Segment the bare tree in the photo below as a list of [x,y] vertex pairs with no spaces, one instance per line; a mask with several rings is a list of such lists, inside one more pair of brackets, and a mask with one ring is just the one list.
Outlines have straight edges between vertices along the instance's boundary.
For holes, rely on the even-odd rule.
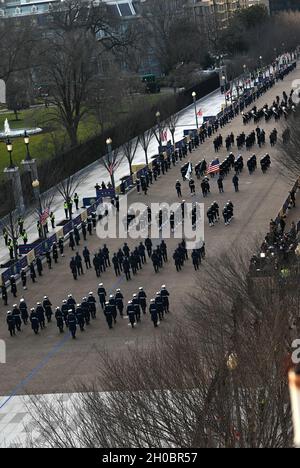
[[67,447],[144,448],[204,447],[227,448],[280,448],[292,446],[292,429],[286,369],[285,365],[290,348],[293,319],[299,315],[299,291],[295,286],[299,280],[299,264],[292,269],[289,278],[283,281],[275,270],[268,276],[249,275],[249,251],[236,251],[222,255],[206,265],[197,282],[201,286],[195,290],[186,312],[186,317],[179,322],[150,348],[138,348],[132,357],[132,351],[113,360],[109,354],[102,354],[99,372],[93,386],[81,385],[77,388],[79,393],[71,398],[67,406],[59,399],[53,403],[42,397],[33,399],[30,410],[40,434],[38,441],[30,440],[33,446]]
[[101,166],[105,168],[109,175],[111,179],[111,183],[113,188],[115,188],[115,173],[118,168],[122,162],[124,158],[124,154],[122,157],[120,154],[118,149],[117,149],[109,151],[105,156],[103,156],[100,160],[100,162]]
[[0,21],[0,51],[1,55],[0,72],[0,78],[7,82],[11,74],[17,72],[28,71],[30,67],[35,64],[35,48],[37,44],[38,37],[37,32],[33,27],[31,20],[28,18],[9,18]]
[[138,137],[134,139],[130,140],[122,145],[122,150],[126,159],[127,159],[129,165],[130,175],[130,176],[133,175],[133,168],[132,168],[137,149],[139,144],[139,142]]
[[[99,62],[106,51],[122,45],[123,38],[122,34],[117,34],[114,23],[108,13],[107,6],[102,3],[96,6],[75,0],[68,0],[56,6],[50,14],[53,20],[51,33],[46,34],[41,44],[41,58],[40,75],[48,85],[50,90],[49,102],[55,106],[57,118],[65,129],[69,137],[71,146],[76,146],[78,142],[78,127],[83,118],[89,111],[87,103],[99,73]],[[100,38],[96,35],[101,30]]]
[[[57,185],[57,190],[62,197],[64,201],[64,202],[68,204],[69,214],[70,219],[72,219],[72,199],[79,186],[80,186],[84,179],[83,175],[79,173],[74,174],[68,177]],[[50,198],[53,197],[51,193]],[[47,199],[45,199],[46,203]]]
[[145,154],[146,165],[148,166],[149,164],[148,153],[149,147],[153,137],[153,129],[148,129],[150,130],[147,130],[142,134],[138,137],[139,142]]
[[175,134],[177,125],[180,117],[178,113],[170,115],[166,121],[167,128],[169,129],[172,136],[172,141],[174,150],[175,152],[176,147]]
[[7,204],[8,212],[7,216],[1,219],[0,223],[1,231],[5,230],[7,232],[9,239],[11,239],[13,247],[14,259],[16,262],[19,258],[18,245],[18,240],[21,235],[19,227],[19,219],[22,217],[25,221],[26,217],[23,218],[22,213],[15,207],[15,203],[14,198],[12,194],[12,189],[8,192],[7,200]]
[[278,161],[284,171],[291,179],[295,181],[299,177],[300,171],[300,157],[299,153],[300,135],[299,125],[300,123],[300,109],[298,105],[293,112],[292,111],[287,121],[283,124],[282,129],[283,133],[284,132],[288,131],[289,137],[286,142],[280,141],[280,156],[278,157]]

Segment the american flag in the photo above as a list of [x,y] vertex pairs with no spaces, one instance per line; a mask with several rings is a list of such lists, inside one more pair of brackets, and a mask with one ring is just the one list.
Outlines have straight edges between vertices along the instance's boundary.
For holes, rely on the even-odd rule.
[[210,164],[207,170],[207,174],[213,174],[219,172],[220,168],[220,164],[219,159],[214,159]]
[[43,226],[46,222],[46,221],[50,215],[50,211],[48,208],[44,210],[44,212],[40,214],[40,222]]
[[160,132],[160,137],[162,142],[167,142],[168,140],[168,131],[166,130]]

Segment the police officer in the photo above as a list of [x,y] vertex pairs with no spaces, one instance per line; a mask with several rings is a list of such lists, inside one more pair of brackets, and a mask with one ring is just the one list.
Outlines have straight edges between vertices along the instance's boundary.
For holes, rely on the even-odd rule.
[[77,304],[75,315],[76,317],[77,323],[79,326],[81,332],[85,331],[84,328],[85,323],[83,311],[81,305],[82,304]]
[[[93,292],[89,292],[89,295],[87,300],[89,307],[89,311],[92,317],[92,319],[96,319],[97,304]],[[100,295],[99,298],[100,300]],[[99,295],[99,292],[98,293]],[[104,299],[105,301],[105,298]]]
[[13,316],[11,311],[8,311],[6,320],[8,327],[8,331],[10,332],[10,336],[12,337],[16,335],[16,331],[15,329],[16,327],[15,320],[14,316]]
[[30,316],[30,320],[32,329],[36,335],[39,333],[39,319],[37,313],[33,307],[31,310]]
[[67,201],[65,201],[64,204],[65,217],[68,221],[69,217],[69,210]]
[[170,295],[166,287],[166,285],[162,285],[160,294],[161,294],[162,301],[164,310],[165,313],[169,313],[169,297]]
[[59,329],[60,333],[63,333],[64,331],[64,321],[63,314],[60,308],[58,307],[57,306],[55,313],[55,317],[58,329]]
[[106,298],[107,294],[105,289],[102,282],[101,284],[100,282],[98,289],[98,295],[100,304],[103,310],[106,302]]
[[158,327],[159,318],[157,308],[157,306],[154,299],[151,299],[149,309],[150,316],[155,328]]
[[20,310],[17,305],[16,303],[15,305],[13,305],[12,315],[13,315],[15,321],[15,325],[17,329],[17,331],[21,332],[21,324],[22,326],[21,314]]
[[43,308],[41,303],[39,302],[38,301],[36,309],[36,313],[39,323],[41,329],[44,329],[45,327],[45,313],[44,308]]
[[48,296],[45,296],[43,300],[43,304],[42,304],[45,311],[45,314],[47,318],[47,322],[50,323],[52,318],[53,313],[52,310],[52,304],[49,299]]
[[68,312],[68,314],[67,318],[69,330],[73,339],[76,339],[76,335],[77,329],[76,319],[74,311],[71,308]]
[[24,325],[27,325],[29,317],[28,311],[27,309],[27,305],[23,297],[20,301],[19,309],[20,309],[22,321],[23,321]]
[[127,307],[127,315],[129,320],[129,324],[130,324],[132,328],[134,328],[136,324],[136,320],[135,307],[132,302],[133,301],[129,301]]
[[26,270],[24,267],[21,271],[21,276],[22,286],[24,290],[27,290],[27,285],[26,287],[27,281],[27,277]]
[[28,241],[28,236],[26,231],[24,229],[21,235],[24,245],[27,245]]
[[115,303],[121,317],[123,317],[124,303],[124,298],[123,294],[122,294],[120,289],[118,289],[116,290],[115,299]]
[[138,298],[140,306],[142,310],[143,314],[146,314],[147,304],[147,295],[143,288],[144,287],[140,287],[139,289]]

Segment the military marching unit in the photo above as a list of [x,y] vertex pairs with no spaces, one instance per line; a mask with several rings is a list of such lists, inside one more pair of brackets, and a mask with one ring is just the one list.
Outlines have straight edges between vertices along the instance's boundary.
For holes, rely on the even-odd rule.
[[113,329],[117,324],[118,319],[128,319],[128,325],[134,328],[140,323],[143,317],[149,316],[155,328],[164,320],[166,315],[170,313],[170,294],[165,284],[161,286],[160,291],[156,292],[155,296],[149,300],[146,292],[143,287],[139,287],[139,289],[125,305],[125,298],[120,289],[116,289],[115,293],[108,295],[103,283],[100,283],[97,290],[98,302],[93,292],[89,292],[88,297],[83,297],[80,302],[76,301],[73,295],[69,294],[67,299],[63,300],[61,305],[54,308],[48,296],[45,296],[41,302],[37,302],[36,306],[29,309],[27,303],[23,297],[18,304],[14,304],[11,310],[7,312],[6,320],[10,336],[13,337],[22,332],[22,328],[31,325],[32,330],[35,335],[42,333],[44,329],[52,324],[52,320],[54,317],[58,329],[61,334],[67,329],[74,340],[79,329],[83,333],[97,318],[97,312],[101,310],[109,329]]
[[[113,330],[120,318],[126,318],[130,327],[135,328],[141,321],[143,316],[150,316],[156,328],[170,311],[169,300],[170,295],[165,285],[150,300],[142,286],[126,304],[120,288],[112,294],[107,294],[103,282],[99,284],[96,296],[91,292],[77,302],[71,293],[56,309],[46,295],[35,307],[29,308],[24,298],[17,303],[18,288],[16,278],[12,275],[8,284],[15,303],[7,313],[6,321],[10,335],[14,337],[30,324],[34,333],[39,334],[55,320],[60,334],[67,329],[75,340],[78,330],[85,331],[97,318],[97,313],[101,310],[109,328]],[[291,65],[264,84],[256,93],[244,97],[227,108],[221,117],[211,122],[201,124],[197,132],[191,133],[189,141],[166,155],[157,158],[141,177],[136,180],[137,193],[147,195],[149,187],[171,169],[181,163],[196,149],[208,139],[214,137],[213,142],[216,154],[225,145],[228,152],[236,145],[239,152],[245,147],[249,152],[257,142],[260,148],[266,144],[266,132],[259,126],[248,135],[244,132],[236,136],[232,132],[224,138],[219,132],[236,116],[241,114],[245,125],[252,122],[257,124],[264,118],[267,123],[273,118],[277,121],[283,116],[287,118],[295,109],[292,92],[288,95],[284,92],[281,99],[278,95],[271,106],[266,105],[259,110],[255,105],[247,114],[243,111],[280,79],[295,68]],[[161,238],[156,246],[149,237],[131,249],[127,243],[111,254],[106,244],[91,254],[88,244],[81,250],[81,236],[85,242],[96,228],[98,218],[96,213],[92,213],[87,220],[82,222],[81,231],[75,225],[67,240],[72,253],[69,264],[72,277],[76,281],[92,268],[99,279],[112,265],[116,277],[124,276],[127,281],[135,281],[139,272],[151,260],[155,275],[162,271],[169,258],[173,260],[177,272],[182,272],[187,261],[191,260],[196,272],[205,258],[205,243],[188,253],[184,238],[169,256],[167,243]],[[235,193],[239,192],[239,177],[243,170],[245,163],[251,176],[257,168],[258,162],[255,153],[245,161],[242,155],[231,152],[222,163],[217,158],[209,163],[203,158],[194,168],[191,162],[185,162],[180,169],[182,181],[177,180],[175,186],[177,197],[181,199],[180,211],[184,222],[186,202],[183,198],[182,183],[187,182],[192,198],[197,196],[197,187],[193,175],[199,180],[203,198],[207,199],[212,193],[212,178],[216,180],[219,193],[224,194],[224,179],[234,170],[232,182]],[[229,199],[222,209],[216,200],[208,204],[206,215],[209,227],[214,228],[223,217],[224,226],[229,226],[234,218],[235,206]],[[29,270],[23,269],[20,274],[22,290],[27,290],[27,277],[28,271],[33,284],[38,276],[42,276],[44,267],[41,258],[37,257],[29,266]],[[65,255],[65,239],[61,238],[45,254],[46,263],[49,270]],[[73,206],[79,210],[79,196],[76,192],[73,199],[69,198],[64,202],[65,220],[72,220]],[[165,222],[169,223],[172,233],[176,227],[176,213],[171,212],[166,220],[161,209],[157,216],[160,232]],[[7,231],[4,227],[3,234],[12,261],[18,248],[17,241],[10,239]],[[20,216],[19,223],[19,234],[25,246],[29,240],[24,225],[24,220]],[[265,154],[259,161],[263,174],[269,169],[271,162],[270,154]],[[44,238],[49,232],[48,222],[42,224],[38,220],[37,229],[40,238]],[[2,296],[4,306],[8,305],[8,286],[2,285]],[[271,147],[277,143],[277,130],[273,129],[269,137]],[[195,227],[197,215],[194,202],[191,216]],[[55,229],[55,214],[51,211],[49,218],[52,228]],[[153,214],[148,206],[148,228],[153,220]],[[119,200],[117,196],[112,202],[119,211]],[[97,188],[106,189],[112,187],[103,183]]]

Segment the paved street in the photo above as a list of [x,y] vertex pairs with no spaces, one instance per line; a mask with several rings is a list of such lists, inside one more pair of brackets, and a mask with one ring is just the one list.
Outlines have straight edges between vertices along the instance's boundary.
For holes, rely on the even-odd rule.
[[[169,261],[162,271],[156,276],[150,263],[128,284],[123,277],[117,281],[111,268],[101,279],[107,290],[113,292],[117,287],[121,288],[127,302],[140,286],[144,286],[149,299],[159,290],[162,284],[166,284],[171,294],[171,313],[158,329],[154,329],[149,317],[142,318],[142,323],[133,330],[127,326],[127,320],[119,321],[114,330],[109,330],[102,314],[98,309],[98,319],[82,334],[78,333],[78,340],[72,341],[67,334],[60,337],[54,322],[38,336],[34,336],[29,326],[14,338],[9,338],[5,323],[6,309],[1,304],[0,338],[6,339],[8,364],[1,366],[0,395],[35,393],[50,393],[72,391],[79,380],[90,381],[96,371],[100,353],[105,349],[109,351],[111,358],[133,348],[137,344],[142,347],[151,345],[157,337],[161,337],[170,332],[178,317],[184,314],[184,305],[189,299],[189,294],[199,281],[205,281],[201,272],[196,275],[190,260],[181,273],[176,273],[173,261]],[[258,157],[269,151],[272,159],[271,170],[264,176],[259,169],[251,177],[245,168],[240,180],[240,193],[234,194],[231,180],[233,172],[226,179],[224,185],[225,193],[219,196],[215,181],[212,182],[212,193],[205,204],[217,201],[221,208],[230,198],[235,206],[235,218],[228,228],[222,222],[210,229],[205,218],[205,238],[208,258],[239,244],[245,244],[254,236],[263,238],[268,228],[270,218],[275,217],[284,201],[291,186],[291,181],[284,177],[274,159],[278,154],[278,146],[272,150],[268,143],[262,152],[256,146],[254,150]],[[70,252],[67,248],[65,257],[35,285],[29,284],[29,289],[24,296],[30,308],[47,293],[54,306],[60,305],[62,301],[71,291],[78,301],[90,291],[96,292],[98,282],[92,269],[75,283],[72,278],[69,269]],[[180,178],[180,169],[178,165],[156,183],[145,198],[147,202],[163,202],[172,203],[177,201],[175,190],[175,181]],[[266,94],[256,104],[262,107],[267,101],[270,105],[275,97],[284,91],[289,92],[292,82],[299,75],[297,70]],[[209,140],[192,154],[192,161],[197,162],[204,157],[209,161],[214,158],[213,141]],[[221,133],[225,137],[232,131],[236,135],[244,130],[247,135],[254,129],[254,125],[243,126],[241,117],[237,117],[232,123],[224,128]],[[88,248],[92,253],[104,243],[94,235],[88,242]],[[111,240],[107,244],[112,254],[124,241]],[[144,195],[139,195],[134,191],[129,196],[129,202],[144,201]],[[274,126],[274,120],[267,124],[263,120],[259,125],[266,130],[267,137]],[[173,253],[176,244],[175,240],[167,240],[169,255]],[[187,201],[192,201],[187,184],[183,187],[184,197]],[[199,182],[197,182],[197,201],[202,201]],[[228,153],[223,148],[219,156],[222,161]],[[98,178],[89,179],[90,188]],[[295,211],[295,221],[299,220],[300,213]],[[248,157],[249,153],[242,151],[244,158]],[[128,245],[132,246],[137,243],[129,240]],[[22,293],[19,288],[19,300]]]

